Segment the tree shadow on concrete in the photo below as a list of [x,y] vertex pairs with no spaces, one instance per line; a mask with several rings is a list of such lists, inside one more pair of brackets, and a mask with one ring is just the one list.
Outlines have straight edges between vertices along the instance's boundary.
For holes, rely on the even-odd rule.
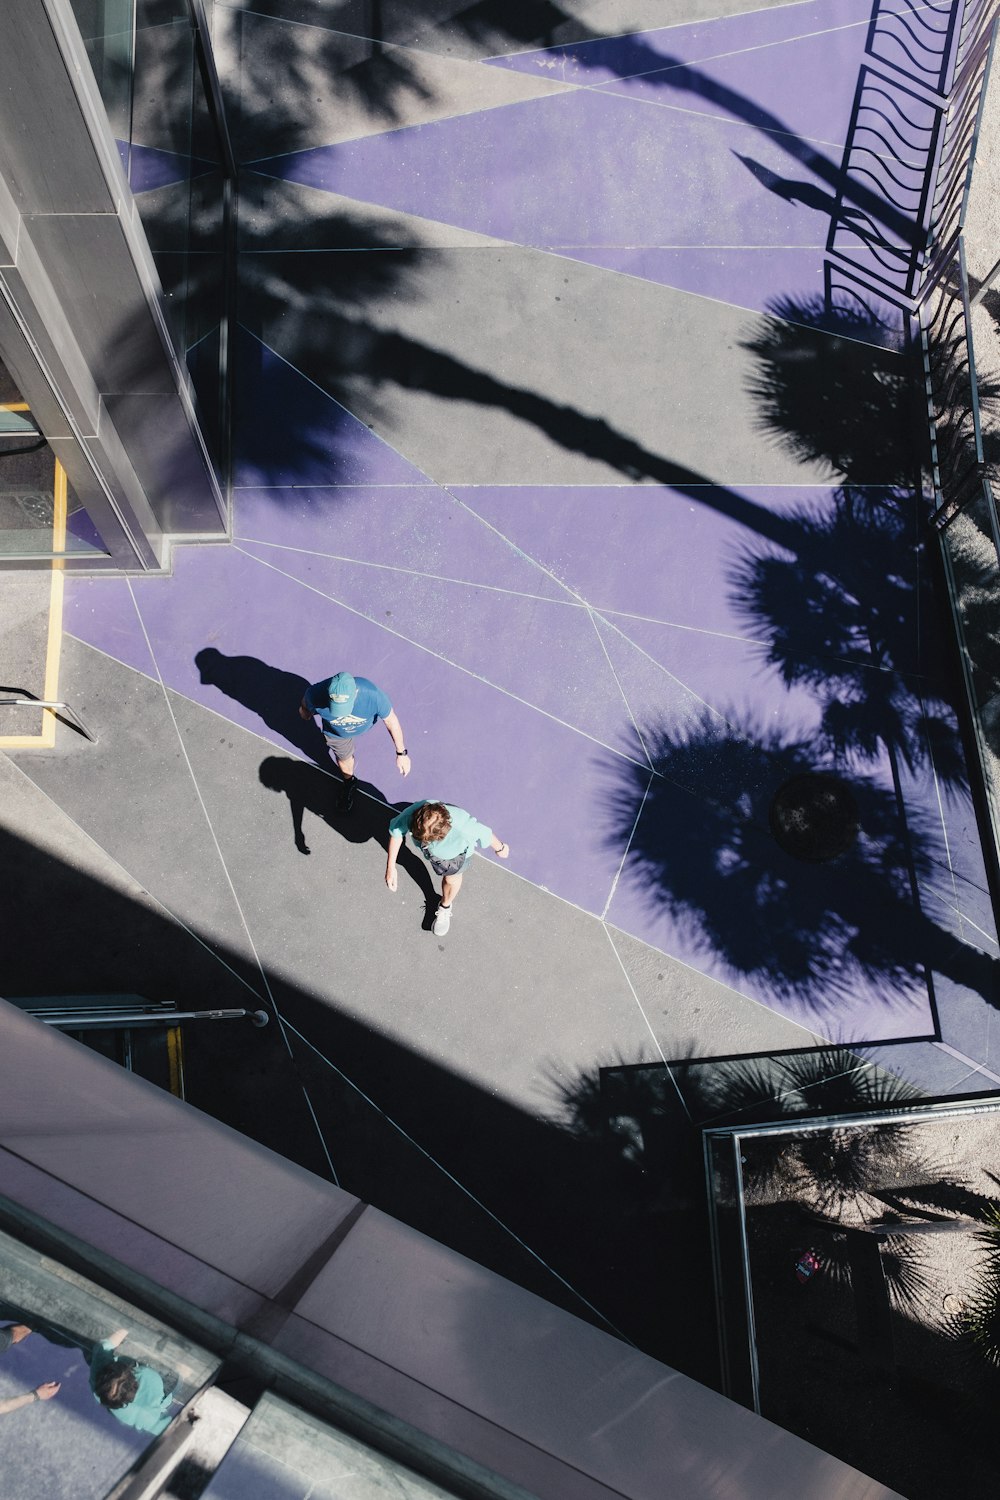
[[895,792],[855,771],[848,783],[859,823],[856,839],[837,857],[809,863],[786,852],[773,832],[775,794],[794,779],[837,770],[812,741],[793,741],[774,728],[708,712],[681,732],[662,725],[643,727],[652,769],[616,766],[607,801],[606,842],[620,860],[629,851],[622,879],[634,887],[654,915],[667,912],[691,948],[724,967],[735,983],[750,980],[819,1014],[837,1012],[843,1000],[867,993],[874,1007],[924,990],[924,966],[974,990],[991,1005],[1000,1006],[1000,964],[941,927],[920,910],[914,891],[933,868],[928,833],[914,811],[904,824]]
[[[844,193],[885,227],[913,241],[919,232],[911,217],[873,188],[860,173],[852,177],[815,142],[800,135],[764,100],[711,76],[710,70],[656,47],[641,31],[608,35],[592,28],[585,17],[548,0],[481,0],[473,5],[422,0],[401,5],[372,0],[337,18],[343,33],[335,42],[329,35],[330,15],[324,0],[262,0],[253,11],[314,28],[301,42],[304,58],[292,63],[291,73],[307,98],[326,98],[327,80],[334,75],[349,105],[363,104],[378,122],[403,124],[406,101],[427,96],[427,83],[420,77],[419,53],[477,61],[536,48],[547,50],[545,77],[581,84],[634,80],[644,91],[662,92],[670,101],[704,100],[716,112],[757,129],[774,148],[785,153],[837,192]],[[274,70],[264,59],[246,95],[275,102]],[[283,138],[310,145],[317,142],[294,128]],[[271,154],[298,146],[275,146]]]
[[[602,462],[621,475],[673,486],[779,542],[783,535],[781,518],[683,464],[646,448],[603,419],[472,366],[420,340],[377,327],[376,307],[395,298],[420,298],[424,251],[378,210],[304,211],[281,196],[288,184],[270,183],[250,172],[241,186],[241,318],[247,330],[234,350],[238,380],[238,482],[252,486],[360,484],[372,479],[381,454],[396,466],[394,482],[411,472],[405,462],[370,440],[365,421],[354,417],[359,379],[371,393],[394,388],[506,410],[565,450]],[[392,68],[379,83],[352,60],[360,43],[378,53],[393,36],[462,33],[479,57],[485,40],[499,53],[554,34],[590,42],[597,38],[556,6],[459,10],[367,6],[343,23],[358,33],[330,32],[328,9],[299,0],[289,4],[274,2],[264,14],[233,11],[233,24],[270,27],[276,46],[249,48],[240,59],[246,74],[244,97],[253,107],[256,148],[288,150],[291,132],[313,130],[332,111],[327,89],[316,92],[319,76],[337,76],[355,108],[370,109],[382,123],[400,118],[412,88],[426,85],[408,74],[406,46],[393,50]],[[633,40],[641,53],[624,61],[625,75],[657,68],[672,85],[704,89],[705,97],[753,123],[784,145],[795,138],[738,93],[720,100],[716,85]],[[213,205],[194,196],[183,205],[195,244],[218,240]],[[165,237],[160,244],[155,198],[143,193],[140,204],[155,253],[171,255],[170,204],[164,199]],[[199,256],[184,253],[185,297],[197,305]],[[177,78],[157,76],[160,95],[169,99],[187,76],[179,63]],[[277,354],[266,348],[269,327],[282,329]],[[349,48],[336,68],[324,49]],[[293,501],[295,491],[272,488],[271,499]],[[236,65],[219,42],[223,72]],[[169,72],[171,53],[167,48],[158,63]],[[116,341],[127,343],[127,330],[115,330]],[[194,332],[204,341],[203,318]],[[276,26],[277,16],[298,24]]]
[[782,297],[774,301],[762,326],[744,338],[743,346],[757,361],[747,387],[757,407],[760,431],[800,462],[825,466],[835,482],[903,487],[912,492],[928,453],[928,439],[911,362],[896,351],[877,346],[878,316],[859,300],[849,307],[831,307],[826,296],[807,298]]
[[915,544],[919,521],[915,498],[896,490],[844,485],[827,502],[797,508],[786,517],[798,533],[793,552],[775,548],[762,539],[751,540],[729,568],[732,605],[743,618],[750,638],[763,643],[766,663],[775,668],[785,686],[807,688],[820,708],[819,735],[834,764],[872,766],[887,754],[911,773],[931,768],[946,791],[966,789],[968,780],[954,703],[955,687],[941,658],[941,634],[925,628],[936,617],[929,573]]
[[[541,432],[566,451],[585,455],[632,479],[648,479],[688,493],[778,540],[781,519],[721,486],[708,493],[708,477],[648,449],[605,421],[458,359],[419,339],[381,328],[371,313],[390,298],[419,298],[426,255],[409,232],[391,226],[391,217],[377,210],[313,211],[320,195],[247,172],[241,190],[241,320],[252,336],[268,344],[270,330],[281,330],[275,346],[288,367],[277,373],[272,357],[263,382],[251,374],[269,354],[244,341],[238,366],[243,367],[240,482],[252,485],[363,483],[364,460],[351,452],[360,424],[347,414],[358,408],[358,381],[366,391],[366,416],[380,426],[375,395],[396,388],[504,410]],[[596,35],[554,6],[485,8],[408,7],[404,13],[377,5],[364,7],[345,21],[353,47],[371,30],[378,46],[391,39],[433,37],[432,46],[464,36],[478,58],[485,44],[498,53],[549,36],[571,34],[574,41],[596,41]],[[242,67],[264,69],[258,82],[262,97],[273,96],[272,75],[281,70],[291,79],[308,74],[329,38],[325,8],[298,1],[294,4],[271,3],[267,14],[307,24],[278,26],[278,54],[243,55]],[[662,82],[698,89],[718,105],[717,86],[631,37],[622,64],[626,75],[662,69]],[[260,127],[275,132],[275,153],[282,147],[282,115],[300,94],[318,117],[329,104],[298,88],[280,96]],[[752,101],[726,91],[726,107],[771,133],[780,125],[782,143],[791,138],[782,122],[763,116]],[[401,100],[380,99],[378,118],[393,118]],[[359,79],[349,68],[341,77],[352,99]],[[860,319],[848,338],[879,332],[876,322],[864,330]],[[317,388],[312,397],[292,372],[299,371]],[[823,358],[818,320],[813,358]],[[339,404],[321,403],[311,410],[321,390]],[[296,191],[314,194],[312,199],[285,198]],[[402,52],[395,64],[408,66]]]

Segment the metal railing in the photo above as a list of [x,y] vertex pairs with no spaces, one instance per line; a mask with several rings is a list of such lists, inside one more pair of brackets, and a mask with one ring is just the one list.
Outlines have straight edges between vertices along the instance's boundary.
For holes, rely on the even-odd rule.
[[997,30],[997,0],[934,0],[891,7],[876,0],[847,132],[827,242],[828,268],[844,272],[873,296],[912,314],[957,254],[958,239],[964,224]]
[[926,264],[922,280],[922,290],[937,280],[940,265],[948,262],[954,256],[957,242],[965,223],[976,155],[998,26],[995,0],[980,0],[967,6],[955,53],[957,66],[944,117],[928,226]]
[[217,1021],[247,1018],[256,1027],[263,1027],[269,1024],[269,1016],[262,1010],[252,1011],[238,1008],[192,1011],[165,1010],[161,1012],[140,1011],[133,1013],[125,1013],[114,1010],[84,1012],[25,1006],[25,1012],[47,1025],[72,1031],[168,1026],[190,1021]]
[[934,278],[925,287],[918,309],[931,447],[932,470],[935,500],[929,523],[934,529],[944,529],[984,488],[992,493],[984,457],[979,382],[975,359],[969,283],[963,237],[958,235],[952,259],[940,262]]
[[68,716],[71,727],[77,728],[88,740],[97,745],[99,738],[90,731],[77,711],[67,701],[41,700],[30,697],[14,697],[12,698],[0,698],[0,707],[29,707],[56,712],[60,711]]

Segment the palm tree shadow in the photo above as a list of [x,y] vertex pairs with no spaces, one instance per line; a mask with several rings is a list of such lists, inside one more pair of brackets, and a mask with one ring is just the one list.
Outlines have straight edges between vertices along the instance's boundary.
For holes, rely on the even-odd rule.
[[849,307],[834,304],[824,295],[805,298],[781,297],[771,303],[764,323],[745,338],[742,345],[758,362],[747,387],[757,407],[759,430],[801,463],[826,466],[835,481],[898,487],[919,491],[920,470],[929,455],[927,427],[919,404],[919,390],[911,362],[903,352],[879,345],[880,319],[859,298]]
[[[817,743],[788,740],[777,730],[746,721],[737,729],[708,712],[680,735],[661,724],[642,731],[654,771],[615,767],[607,803],[606,842],[620,860],[628,850],[623,876],[655,915],[667,913],[691,949],[722,964],[735,981],[752,981],[815,1012],[838,1012],[844,1002],[865,993],[875,1005],[926,993],[925,970],[934,970],[976,991],[991,1005],[1000,1005],[997,962],[940,927],[920,910],[914,891],[932,867],[927,830],[916,813],[904,824],[894,792],[858,772],[845,782]],[[845,789],[855,828],[837,810],[835,832],[845,837],[830,855],[792,854],[785,829],[780,840],[776,831],[776,794],[798,783],[828,779]]]
[[821,709],[820,738],[836,764],[874,765],[885,753],[912,772],[931,768],[946,791],[966,791],[968,780],[954,702],[954,689],[941,656],[941,637],[925,628],[935,611],[928,570],[922,567],[914,542],[918,522],[916,498],[896,490],[845,486],[835,491],[832,500],[797,509],[786,518],[797,534],[789,548],[780,550],[759,536],[749,542],[727,571],[733,607],[745,620],[750,637],[763,643],[765,661],[776,669],[786,687],[806,687]]

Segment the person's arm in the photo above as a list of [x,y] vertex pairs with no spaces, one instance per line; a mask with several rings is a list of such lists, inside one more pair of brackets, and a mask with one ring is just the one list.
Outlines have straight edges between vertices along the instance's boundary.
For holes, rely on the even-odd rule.
[[321,684],[314,684],[308,687],[303,697],[298,711],[300,716],[303,720],[308,720],[314,717],[317,710],[312,702],[312,695],[316,688]]
[[52,1399],[58,1392],[60,1388],[60,1382],[45,1382],[32,1390],[21,1395],[0,1401],[0,1415],[15,1411],[38,1400],[45,1401]]
[[509,855],[509,846],[497,838],[495,834],[491,834],[490,845],[491,849],[502,859],[506,859]]
[[33,1332],[29,1326],[21,1324],[12,1324],[0,1329],[0,1353],[4,1352],[12,1346],[22,1341]]
[[405,807],[389,824],[389,839],[385,880],[388,890],[395,892],[397,885],[396,862],[402,845],[409,830],[412,817],[416,810],[423,805],[422,800]]
[[509,846],[497,838],[492,829],[470,817],[470,830],[475,844],[484,849],[489,847],[502,859],[506,859],[509,854]]
[[411,761],[406,749],[405,739],[401,725],[395,710],[390,709],[383,721],[391,737],[396,753],[397,766],[402,776],[407,776],[411,768]]

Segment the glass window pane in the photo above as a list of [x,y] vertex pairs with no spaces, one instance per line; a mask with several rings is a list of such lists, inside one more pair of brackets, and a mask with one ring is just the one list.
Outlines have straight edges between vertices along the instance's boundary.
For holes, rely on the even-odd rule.
[[75,555],[108,556],[106,547],[69,483],[65,473],[39,431],[38,425],[5,366],[0,362],[0,557],[41,557]]
[[0,1450],[2,1454],[2,1493],[20,1500],[49,1500],[70,1493],[78,1500],[99,1500],[217,1368],[216,1358],[67,1268],[0,1233]]

